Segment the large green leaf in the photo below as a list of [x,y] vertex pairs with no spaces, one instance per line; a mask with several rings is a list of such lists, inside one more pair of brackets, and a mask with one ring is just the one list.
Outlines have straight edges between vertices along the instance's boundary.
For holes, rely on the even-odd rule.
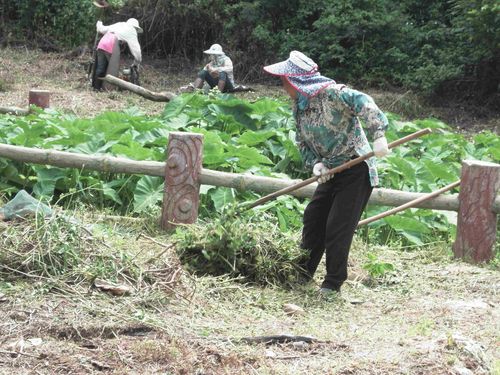
[[229,204],[233,203],[235,199],[234,189],[230,188],[222,187],[217,187],[216,189],[208,191],[210,198],[213,202],[215,208],[217,212],[221,212],[224,207]]
[[59,180],[64,178],[66,174],[65,170],[58,168],[46,168],[38,167],[36,175],[37,175],[37,181],[33,188],[33,193],[38,197],[52,197],[56,184]]
[[424,160],[423,162],[426,167],[432,175],[436,178],[442,179],[447,182],[451,182],[458,179],[458,176],[452,172],[449,171],[451,165],[442,163],[438,163],[431,160]]
[[134,212],[143,212],[155,205],[163,200],[164,190],[164,179],[160,177],[142,176],[137,183],[134,193]]
[[234,157],[238,159],[238,165],[243,169],[247,169],[251,167],[256,166],[263,164],[270,165],[274,163],[267,157],[261,154],[256,148],[252,148],[245,146],[236,147],[229,145],[228,148],[228,157]]
[[414,218],[406,217],[400,215],[395,216],[389,216],[384,218],[384,221],[390,225],[394,230],[398,231],[402,231],[406,232],[406,231],[418,233],[422,233],[426,234],[430,232],[430,230],[427,225],[422,223]]
[[259,144],[274,136],[276,133],[273,131],[245,131],[239,138],[238,136],[237,142],[248,146],[254,146]]

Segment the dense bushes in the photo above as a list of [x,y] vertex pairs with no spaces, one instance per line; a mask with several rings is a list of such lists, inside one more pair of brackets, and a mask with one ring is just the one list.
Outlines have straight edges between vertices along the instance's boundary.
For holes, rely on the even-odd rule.
[[[113,0],[115,13],[108,12],[107,22],[122,20],[133,16],[139,19],[145,31],[140,40],[146,53],[159,56],[179,55],[192,60],[202,59],[202,51],[215,42],[221,43],[233,59],[238,80],[262,78],[262,65],[286,57],[291,49],[298,49],[308,54],[318,62],[323,72],[339,81],[354,84],[361,83],[378,86],[395,85],[427,94],[440,94],[459,93],[462,97],[498,100],[500,80],[500,6],[497,0],[404,0],[397,2],[385,0],[233,0],[159,1],[155,0]],[[91,42],[97,15],[91,1],[35,0],[20,0],[3,7],[1,26],[5,35],[8,19],[15,20],[17,29],[38,36],[42,35],[63,45],[74,45],[84,41]]]
[[55,49],[87,43],[94,33],[96,18],[96,10],[91,1],[71,0],[17,0],[13,2],[6,1],[1,9],[1,15],[0,32],[10,41],[15,42],[36,41],[40,45],[48,49]]
[[146,49],[155,53],[179,54],[195,60],[202,57],[201,51],[216,41],[224,45],[236,64],[237,78],[261,78],[263,64],[287,57],[290,50],[299,49],[313,57],[319,64],[323,72],[340,81],[380,86],[395,85],[427,94],[459,94],[463,97],[490,98],[494,95],[498,101],[500,46],[500,6],[496,0],[454,0],[445,2],[438,0],[404,0],[398,3],[387,0],[292,0],[285,2],[278,0],[260,0],[238,1],[202,0],[186,3],[178,1],[129,0],[125,9],[132,14],[137,14],[136,9],[145,9],[143,20],[149,32],[144,36]]

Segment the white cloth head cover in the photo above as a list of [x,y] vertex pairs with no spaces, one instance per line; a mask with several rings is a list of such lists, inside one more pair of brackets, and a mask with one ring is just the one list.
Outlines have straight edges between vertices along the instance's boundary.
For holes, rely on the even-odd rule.
[[132,26],[136,29],[138,33],[142,33],[143,31],[143,30],[139,25],[139,24],[138,20],[134,18],[131,18],[127,20],[126,23]]
[[224,53],[222,48],[221,45],[217,44],[213,44],[208,50],[203,51],[203,53],[213,55],[223,55]]

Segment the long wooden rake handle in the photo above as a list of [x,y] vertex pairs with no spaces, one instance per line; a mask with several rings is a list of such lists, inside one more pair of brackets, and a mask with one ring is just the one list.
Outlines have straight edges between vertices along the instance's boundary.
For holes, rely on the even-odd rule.
[[[262,204],[272,199],[296,190],[317,181],[320,176],[314,176],[312,177],[272,193],[257,200],[249,205],[242,207],[243,211]],[[341,172],[374,156],[374,152],[373,151],[358,157],[328,171],[328,174],[333,174]],[[411,134],[388,144],[389,149],[396,147],[402,144],[423,136],[432,132],[430,128],[426,128]]]
[[366,219],[359,221],[358,227],[365,225],[378,220],[385,217],[402,211],[406,209],[414,206],[419,203],[426,201],[435,197],[443,193],[448,191],[457,186],[460,185],[460,180],[457,181],[442,188],[438,190],[415,199],[402,205],[389,210]]

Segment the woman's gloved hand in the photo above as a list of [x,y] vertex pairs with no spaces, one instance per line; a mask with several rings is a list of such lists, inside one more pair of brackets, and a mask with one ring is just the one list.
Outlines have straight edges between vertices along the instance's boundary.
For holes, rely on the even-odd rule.
[[314,164],[313,171],[314,176],[319,176],[318,181],[319,184],[325,183],[327,181],[331,179],[335,175],[326,173],[330,170],[321,162]]
[[378,137],[373,143],[373,151],[376,157],[379,158],[385,156],[390,153],[390,151],[388,147],[387,141],[385,137]]

